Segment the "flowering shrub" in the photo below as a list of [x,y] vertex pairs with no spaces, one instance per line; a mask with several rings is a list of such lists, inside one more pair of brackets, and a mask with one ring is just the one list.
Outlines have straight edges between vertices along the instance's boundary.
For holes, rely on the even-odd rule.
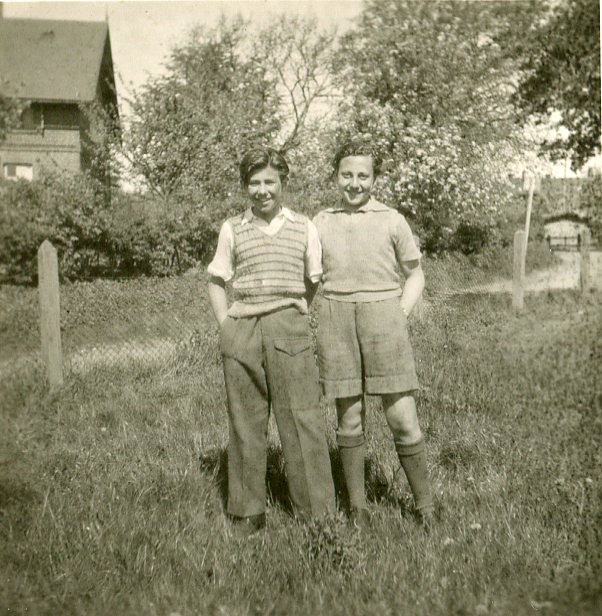
[[436,128],[417,118],[407,118],[403,113],[389,105],[380,105],[364,100],[359,108],[348,109],[341,114],[347,120],[337,127],[330,136],[333,151],[337,144],[352,137],[361,137],[375,144],[382,153],[384,160],[382,175],[375,186],[375,195],[386,204],[397,209],[407,217],[415,234],[419,236],[426,251],[438,253],[450,249],[457,249],[469,253],[479,249],[491,241],[495,235],[496,222],[511,199],[514,189],[494,164],[488,164],[493,157],[490,144],[477,145],[473,143],[468,153],[459,130],[453,124]]

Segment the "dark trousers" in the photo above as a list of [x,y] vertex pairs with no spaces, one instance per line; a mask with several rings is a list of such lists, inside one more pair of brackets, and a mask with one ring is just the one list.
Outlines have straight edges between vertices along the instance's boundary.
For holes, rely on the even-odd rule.
[[227,318],[221,326],[221,346],[228,403],[229,426],[228,463],[228,513],[241,518],[265,512],[266,496],[267,433],[270,406],[274,413],[284,456],[290,496],[296,511],[301,514],[316,516],[335,509],[334,489],[323,420],[319,406],[319,390],[317,369],[311,345],[308,319],[294,308],[287,308],[258,317]]

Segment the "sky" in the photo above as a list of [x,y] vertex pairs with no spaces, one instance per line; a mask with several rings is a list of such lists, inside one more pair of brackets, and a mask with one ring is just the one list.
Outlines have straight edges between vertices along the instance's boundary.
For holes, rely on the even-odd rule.
[[222,14],[231,17],[240,14],[259,24],[265,23],[270,17],[282,12],[316,18],[319,25],[325,28],[337,27],[340,31],[350,27],[353,19],[359,14],[362,4],[361,0],[242,0],[184,1],[179,0],[159,1],[118,0],[109,2],[85,2],[81,1],[61,2],[30,2],[12,1],[4,2],[4,17],[9,18],[65,19],[89,21],[102,21],[108,18],[110,29],[112,53],[119,97],[140,86],[148,76],[160,73],[165,59],[171,48],[182,40],[184,36],[194,25],[203,24],[210,27],[216,24]]

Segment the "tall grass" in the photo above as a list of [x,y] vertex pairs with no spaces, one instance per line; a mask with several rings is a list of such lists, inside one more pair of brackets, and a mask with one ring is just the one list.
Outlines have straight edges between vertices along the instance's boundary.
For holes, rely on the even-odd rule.
[[[362,536],[349,529],[342,514],[306,525],[290,516],[280,445],[272,425],[270,430],[268,531],[245,540],[234,534],[225,517],[227,423],[220,361],[214,329],[208,328],[173,360],[159,367],[106,368],[69,378],[62,390],[49,395],[37,373],[20,374],[1,381],[0,528],[0,609],[10,614],[133,614],[316,615],[585,614],[600,613],[602,566],[601,462],[602,396],[599,368],[602,358],[602,319],[597,302],[564,293],[529,297],[526,313],[513,317],[506,297],[491,297],[433,309],[424,321],[412,325],[420,379],[419,405],[436,497],[438,521],[432,533],[425,535],[414,522],[407,485],[397,466],[394,450],[378,402],[369,400],[367,486],[374,525]],[[333,445],[333,406],[324,404],[334,475],[341,501],[343,497],[339,460]]]

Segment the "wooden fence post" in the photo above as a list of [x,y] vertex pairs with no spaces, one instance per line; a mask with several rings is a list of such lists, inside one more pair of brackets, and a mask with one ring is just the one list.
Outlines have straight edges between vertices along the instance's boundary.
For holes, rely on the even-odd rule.
[[[424,318],[424,301],[423,297],[424,291],[423,292],[418,299],[414,307],[412,312],[416,319],[421,320]],[[420,240],[417,235],[413,235],[413,237],[417,247],[420,248]]]
[[581,232],[580,245],[580,287],[582,293],[586,293],[592,289],[590,258],[590,233],[589,229],[586,229]]
[[38,251],[38,282],[40,309],[41,354],[46,370],[46,374],[51,388],[55,388],[63,384],[62,354],[60,324],[60,306],[57,252],[49,241],[45,240],[41,245]]
[[512,302],[513,308],[520,311],[524,306],[525,263],[524,262],[526,254],[526,235],[524,230],[517,230],[514,235],[513,271],[513,297]]

